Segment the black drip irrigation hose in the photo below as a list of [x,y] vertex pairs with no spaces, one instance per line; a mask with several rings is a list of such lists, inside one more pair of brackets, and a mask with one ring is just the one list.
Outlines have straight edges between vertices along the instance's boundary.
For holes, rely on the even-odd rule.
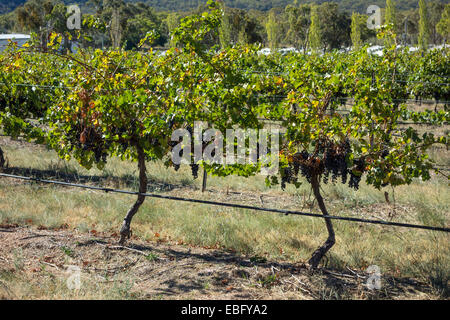
[[218,206],[235,208],[277,213],[281,213],[285,215],[295,215],[319,218],[327,218],[337,220],[381,225],[386,226],[391,226],[409,228],[437,231],[450,233],[450,228],[430,226],[418,225],[413,224],[392,222],[380,220],[374,220],[358,218],[337,216],[325,216],[320,214],[308,213],[297,211],[257,207],[246,205],[227,203],[212,201],[178,197],[146,193],[142,193],[130,191],[109,188],[83,185],[59,181],[48,180],[36,178],[0,173],[1,177],[51,184],[101,191],[106,192],[134,195],[139,195],[147,197],[179,201],[203,204]]

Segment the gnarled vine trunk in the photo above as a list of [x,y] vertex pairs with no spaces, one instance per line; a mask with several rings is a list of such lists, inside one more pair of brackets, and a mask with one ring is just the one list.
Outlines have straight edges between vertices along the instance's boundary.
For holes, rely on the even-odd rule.
[[324,244],[315,251],[312,256],[308,262],[311,269],[316,269],[324,255],[330,250],[335,243],[335,235],[333,226],[330,218],[325,217],[329,215],[320,192],[320,187],[319,178],[316,174],[311,177],[311,183],[314,194],[318,202],[319,207],[321,211],[324,216],[327,229],[328,233],[328,237]]
[[206,191],[207,183],[207,172],[205,168],[203,172],[202,188],[201,192],[204,193]]
[[2,150],[0,146],[0,168],[3,168],[5,165],[5,160],[3,151]]
[[131,230],[130,226],[132,218],[137,212],[145,200],[145,196],[140,194],[147,193],[147,186],[148,182],[146,172],[145,155],[144,150],[139,145],[137,148],[138,156],[139,178],[139,191],[140,195],[138,195],[138,199],[130,209],[124,219],[120,232],[120,237],[119,244],[125,244],[126,240],[130,238],[131,234]]

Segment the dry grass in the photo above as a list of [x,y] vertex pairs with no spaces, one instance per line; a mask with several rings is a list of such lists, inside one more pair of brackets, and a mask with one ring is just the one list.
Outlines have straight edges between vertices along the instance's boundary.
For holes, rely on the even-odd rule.
[[[102,233],[81,234],[68,230],[48,230],[2,225],[0,229],[0,244],[4,250],[0,256],[0,298],[9,299],[225,299],[229,300],[250,299],[433,299],[440,298],[428,284],[409,279],[382,275],[382,290],[370,290],[365,285],[369,274],[347,268],[344,272],[327,268],[312,273],[301,264],[266,260],[260,257],[248,257],[234,253],[191,246],[183,246],[158,242],[149,243],[134,239],[132,247],[118,247],[110,237]],[[69,288],[68,281],[77,277],[73,267],[78,267],[79,287]]]
[[[266,260],[289,263],[303,263],[326,237],[326,231],[322,219],[296,217],[234,209],[148,198],[132,223],[134,242],[139,240],[174,246],[191,246],[221,250],[229,250],[245,257],[262,257]],[[323,262],[329,270],[346,271],[348,267],[361,275],[369,265],[378,265],[385,277],[414,278],[428,289],[415,296],[421,298],[447,298],[450,272],[450,247],[449,236],[443,233],[340,222],[335,222],[337,243]],[[134,201],[134,197],[68,188],[30,184],[2,178],[0,182],[0,222],[54,228],[66,227],[82,234],[103,232],[114,239],[127,209]],[[379,191],[362,184],[360,190],[354,191],[342,185],[327,185],[322,187],[331,214],[390,220],[448,227],[450,218],[449,210],[450,196],[446,179],[435,176],[428,182],[415,181],[413,185]],[[149,163],[149,191],[173,195],[248,204],[260,206],[319,212],[312,200],[308,184],[303,184],[298,190],[290,186],[286,192],[267,188],[261,176],[246,179],[234,177],[221,178],[209,177],[207,193],[199,192],[201,180],[193,181],[187,168],[183,168],[178,172],[166,168],[160,163]],[[103,171],[82,169],[73,161],[68,163],[58,160],[54,153],[41,147],[4,139],[0,142],[14,172],[22,174],[38,174],[47,178],[66,179],[84,183],[137,190],[136,164],[112,159]],[[314,290],[313,298],[356,298],[361,292],[327,286],[322,278],[314,276],[310,280],[309,290]],[[86,288],[82,298],[111,297],[129,298],[138,297],[154,298],[160,296],[127,296],[119,286],[133,280],[133,276],[121,272],[116,293],[109,295],[96,286]],[[73,292],[67,292],[50,278],[40,292],[24,293],[20,297],[48,298],[44,292],[54,292],[53,298],[74,298]],[[1,273],[0,280],[13,287],[20,287],[23,278]],[[447,164],[449,158],[446,150],[436,150],[434,156]],[[390,192],[391,204],[384,202],[384,191]],[[393,293],[382,296],[394,298]],[[363,299],[371,296],[363,293]],[[164,293],[160,298],[169,298]]]

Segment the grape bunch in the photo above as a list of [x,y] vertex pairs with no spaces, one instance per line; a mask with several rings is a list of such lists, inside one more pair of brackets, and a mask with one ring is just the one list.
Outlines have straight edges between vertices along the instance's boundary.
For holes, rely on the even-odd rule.
[[287,183],[291,183],[294,184],[298,182],[298,175],[301,170],[302,175],[309,179],[311,172],[307,164],[306,164],[310,156],[306,151],[302,151],[304,152],[294,154],[289,162],[288,166],[283,168],[281,171],[281,187],[284,191]]
[[294,171],[291,165],[289,165],[289,166],[282,169],[281,174],[281,186],[282,190],[285,190],[287,182],[288,183],[293,183],[297,182],[297,177],[294,173]]
[[198,177],[199,165],[197,164],[193,164],[189,165],[191,166],[191,172],[194,179],[197,179]]
[[94,153],[95,161],[97,163],[101,161],[105,163],[107,162],[107,151],[110,145],[108,142],[103,139],[101,133],[97,132],[96,128],[90,127],[86,127],[80,124],[78,124],[70,128],[67,133],[66,138],[70,143],[70,152],[75,147],[84,151],[91,151]]
[[[346,139],[339,143],[333,143],[329,141],[320,141],[319,143],[318,150],[322,153],[324,166],[323,177],[323,182],[327,183],[331,173],[331,180],[334,184],[340,176],[343,185],[349,182],[349,187],[358,190],[361,179],[366,167],[366,163],[364,158],[356,159],[353,162],[353,167],[348,166],[349,161],[348,160],[349,156],[352,152],[349,139]],[[347,179],[349,175],[351,179]]]
[[[198,178],[199,166],[199,164],[193,163],[190,164],[190,165],[193,178],[196,179]],[[169,146],[171,150],[183,140],[180,137],[179,141],[169,141]],[[191,139],[191,159],[194,154],[193,153],[195,149],[195,145],[194,139]],[[190,125],[186,125],[186,129],[190,134],[192,138],[193,136],[193,127]],[[180,166],[179,164],[174,164],[171,160],[169,165],[173,166],[174,170],[177,171],[179,170]],[[203,152],[207,145],[204,141],[202,147],[202,152]],[[182,148],[180,152],[180,157],[183,157],[183,153],[184,151]],[[213,150],[212,155],[214,158],[215,153]]]
[[347,165],[347,157],[351,150],[350,144],[348,140],[344,140],[341,144],[334,144],[328,141],[320,145],[318,149],[322,151],[324,164],[323,181],[326,184],[328,181],[331,173],[331,179],[334,184],[340,176],[344,185],[347,181],[348,170]]
[[353,167],[349,167],[349,163],[348,159],[352,151],[350,141],[346,139],[338,143],[332,141],[327,139],[320,139],[316,146],[315,151],[312,155],[306,151],[299,152],[289,157],[288,166],[284,167],[281,172],[281,187],[284,189],[287,183],[297,183],[299,173],[306,178],[309,183],[311,183],[313,175],[322,176],[322,181],[326,184],[331,179],[332,183],[336,183],[339,177],[343,184],[349,183],[349,187],[353,188],[357,190],[366,166],[364,158],[353,160]]
[[313,168],[311,165],[312,159],[312,155],[305,151],[303,151],[299,154],[295,154],[298,156],[295,158],[299,159],[297,161],[301,165],[299,165],[302,176],[306,178],[309,183],[311,183],[311,179],[313,172]]
[[363,172],[364,172],[366,163],[364,157],[360,159],[354,160],[354,169],[350,171],[350,178],[349,187],[353,188],[356,190],[360,189],[359,188],[359,184],[361,180]]

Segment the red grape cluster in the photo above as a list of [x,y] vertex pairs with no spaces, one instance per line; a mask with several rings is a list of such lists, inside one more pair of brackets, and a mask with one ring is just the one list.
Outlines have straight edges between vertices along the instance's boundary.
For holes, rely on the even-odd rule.
[[349,187],[353,188],[357,190],[364,171],[365,171],[366,163],[364,158],[355,159],[352,166],[349,166],[349,157],[352,151],[349,140],[346,139],[339,143],[326,139],[318,140],[314,153],[309,153],[306,151],[299,152],[288,157],[288,165],[281,170],[281,186],[283,190],[288,182],[294,184],[298,183],[298,178],[299,172],[310,184],[314,175],[322,178],[323,183],[327,184],[331,176],[332,183],[336,183],[339,177],[344,185],[349,181]]

